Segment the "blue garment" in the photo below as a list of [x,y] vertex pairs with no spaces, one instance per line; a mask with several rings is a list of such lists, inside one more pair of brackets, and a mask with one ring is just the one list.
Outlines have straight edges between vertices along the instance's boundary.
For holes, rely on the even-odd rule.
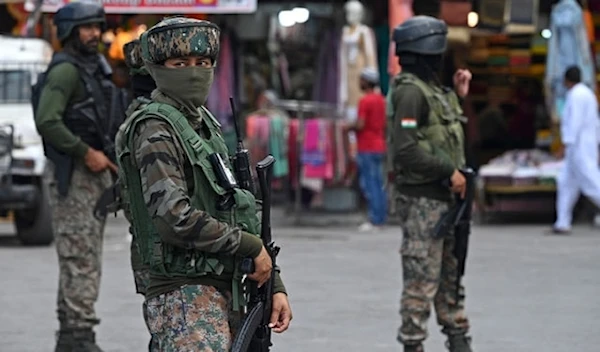
[[359,175],[359,183],[368,204],[368,216],[371,224],[379,226],[386,222],[387,214],[387,197],[384,189],[383,168],[384,153],[358,153],[357,158],[357,163]]
[[594,63],[592,60],[590,43],[588,41],[587,34],[583,17],[583,12],[576,0],[562,0],[553,8],[550,18],[550,27],[552,35],[548,44],[548,51],[546,65],[546,81],[550,86],[553,95],[552,99],[555,103],[555,109],[558,110],[559,101],[565,98],[567,89],[564,85],[564,74],[569,66],[577,65],[581,69],[583,82],[594,91],[596,86],[595,69]]

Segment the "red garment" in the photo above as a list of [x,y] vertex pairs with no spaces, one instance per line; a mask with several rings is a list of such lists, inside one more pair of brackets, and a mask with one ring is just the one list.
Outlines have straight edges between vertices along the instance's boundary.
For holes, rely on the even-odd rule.
[[385,152],[386,148],[385,128],[386,122],[386,102],[384,97],[378,93],[368,93],[359,101],[358,110],[358,118],[364,121],[364,127],[356,133],[357,137],[357,142],[358,152]]

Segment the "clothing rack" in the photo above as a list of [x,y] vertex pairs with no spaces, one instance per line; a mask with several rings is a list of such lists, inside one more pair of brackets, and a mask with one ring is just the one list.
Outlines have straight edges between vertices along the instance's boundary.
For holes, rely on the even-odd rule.
[[335,104],[305,100],[279,100],[276,105],[281,108],[290,112],[297,112],[298,130],[296,141],[296,157],[298,161],[298,166],[296,169],[296,185],[294,190],[295,196],[293,211],[294,213],[295,221],[298,222],[301,211],[301,192],[302,188],[300,180],[301,180],[302,171],[301,154],[304,142],[304,124],[306,116],[306,113],[314,113],[322,115],[321,118],[337,120],[341,118],[341,117]]

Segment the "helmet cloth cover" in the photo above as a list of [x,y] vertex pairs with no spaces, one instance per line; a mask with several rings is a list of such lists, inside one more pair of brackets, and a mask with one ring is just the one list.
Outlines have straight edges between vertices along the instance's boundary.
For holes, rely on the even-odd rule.
[[155,64],[162,64],[166,59],[190,56],[199,56],[209,58],[214,64],[218,58],[219,50],[220,28],[212,22],[182,17],[169,17],[160,22],[142,34],[140,39],[142,47],[142,56],[145,61]]

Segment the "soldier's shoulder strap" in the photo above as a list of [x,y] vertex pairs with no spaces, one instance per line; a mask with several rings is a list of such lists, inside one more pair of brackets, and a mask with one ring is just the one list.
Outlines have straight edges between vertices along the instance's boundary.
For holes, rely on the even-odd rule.
[[416,86],[423,94],[427,99],[434,97],[435,93],[432,87],[431,87],[426,83],[415,75],[410,73],[402,73],[397,76],[397,84],[400,85],[404,84]]
[[173,128],[184,147],[188,158],[192,161],[196,160],[198,156],[212,154],[213,151],[209,144],[204,141],[195,131],[184,114],[173,106],[167,104],[155,102],[151,102],[135,112],[139,117],[134,120],[130,128],[135,128],[138,122],[153,118],[157,118],[166,122]]

